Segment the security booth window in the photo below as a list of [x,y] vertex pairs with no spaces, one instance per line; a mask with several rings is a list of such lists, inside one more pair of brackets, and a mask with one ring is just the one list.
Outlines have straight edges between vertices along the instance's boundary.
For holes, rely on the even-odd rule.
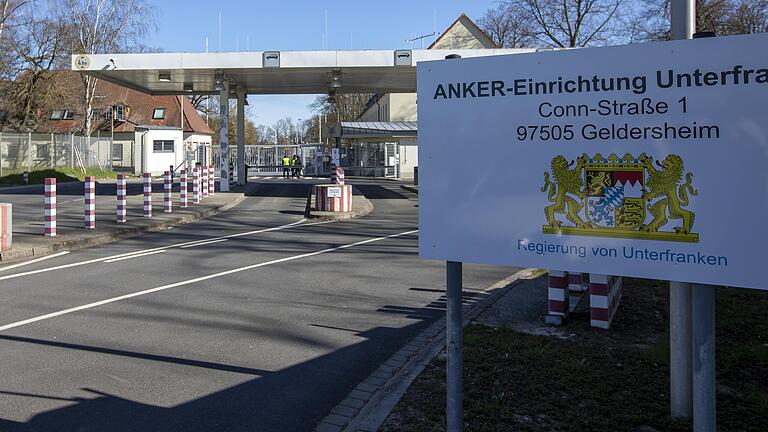
[[170,153],[174,152],[174,140],[153,140],[153,149],[154,153]]
[[117,161],[119,162],[123,160],[123,144],[121,143],[113,143],[112,146],[112,159],[113,161]]
[[46,160],[50,159],[50,148],[49,144],[36,144],[36,160]]
[[165,119],[166,109],[166,108],[155,108],[153,112],[153,114],[152,118],[155,120]]

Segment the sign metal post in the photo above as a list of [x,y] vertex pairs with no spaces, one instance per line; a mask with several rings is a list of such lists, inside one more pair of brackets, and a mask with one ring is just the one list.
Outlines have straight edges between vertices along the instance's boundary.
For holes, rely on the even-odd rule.
[[716,391],[715,368],[715,287],[710,285],[695,284],[693,288],[693,367],[693,432],[716,432]]
[[[692,357],[692,318],[691,314],[692,298],[692,288],[690,283],[671,281],[669,290],[670,302],[670,409],[672,418],[691,418],[692,412],[692,382],[693,378],[691,365]],[[690,39],[695,31],[695,0],[671,0],[670,35],[672,40],[683,39]]]
[[463,355],[462,296],[462,262],[446,261],[447,292],[446,333],[447,367],[447,432],[460,432],[462,428],[463,408],[463,383],[462,379]]

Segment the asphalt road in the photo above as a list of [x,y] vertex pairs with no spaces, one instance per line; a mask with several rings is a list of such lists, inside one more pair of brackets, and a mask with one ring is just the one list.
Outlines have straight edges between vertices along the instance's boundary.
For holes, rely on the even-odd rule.
[[[344,222],[302,221],[309,182],[270,180],[255,190],[241,205],[210,219],[10,269],[0,271],[0,431],[309,431],[357,384],[426,325],[443,315],[444,264],[417,258],[417,199],[393,182],[357,182],[356,189],[374,201],[376,209],[366,217]],[[466,289],[481,289],[516,271],[509,268],[467,265],[463,270]]]

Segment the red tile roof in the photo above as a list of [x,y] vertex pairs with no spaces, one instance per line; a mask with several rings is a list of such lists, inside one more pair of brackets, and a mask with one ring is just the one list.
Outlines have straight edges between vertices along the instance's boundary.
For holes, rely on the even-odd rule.
[[[105,132],[111,131],[110,122],[102,115],[108,107],[115,105],[122,105],[126,107],[125,121],[114,121],[114,132],[133,132],[136,126],[145,125],[173,127],[181,127],[181,101],[183,101],[183,123],[185,132],[213,135],[212,131],[187,98],[183,96],[154,96],[131,89],[125,88],[103,80],[98,80],[96,87],[96,95],[93,102],[93,109],[100,110],[101,114],[98,118],[93,118],[94,130]],[[71,106],[51,107],[50,111],[42,114],[46,120],[48,128],[47,132],[71,132],[80,130],[84,121],[83,109],[78,104]],[[64,86],[71,89],[73,96],[72,100],[78,100],[82,84],[77,72],[63,71],[57,71],[56,78]],[[50,120],[52,110],[66,110],[74,112],[74,118],[70,120]],[[153,113],[156,108],[166,108],[164,119],[153,119]]]

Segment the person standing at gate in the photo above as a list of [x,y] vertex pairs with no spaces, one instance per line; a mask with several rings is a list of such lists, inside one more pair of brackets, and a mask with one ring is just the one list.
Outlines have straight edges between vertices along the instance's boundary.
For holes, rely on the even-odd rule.
[[293,170],[292,175],[296,177],[297,178],[301,178],[301,171],[302,167],[301,160],[298,155],[294,155],[293,158],[292,163],[293,167],[292,172]]
[[289,178],[289,177],[291,173],[291,165],[292,161],[291,158],[286,155],[282,158],[282,168],[283,178]]

